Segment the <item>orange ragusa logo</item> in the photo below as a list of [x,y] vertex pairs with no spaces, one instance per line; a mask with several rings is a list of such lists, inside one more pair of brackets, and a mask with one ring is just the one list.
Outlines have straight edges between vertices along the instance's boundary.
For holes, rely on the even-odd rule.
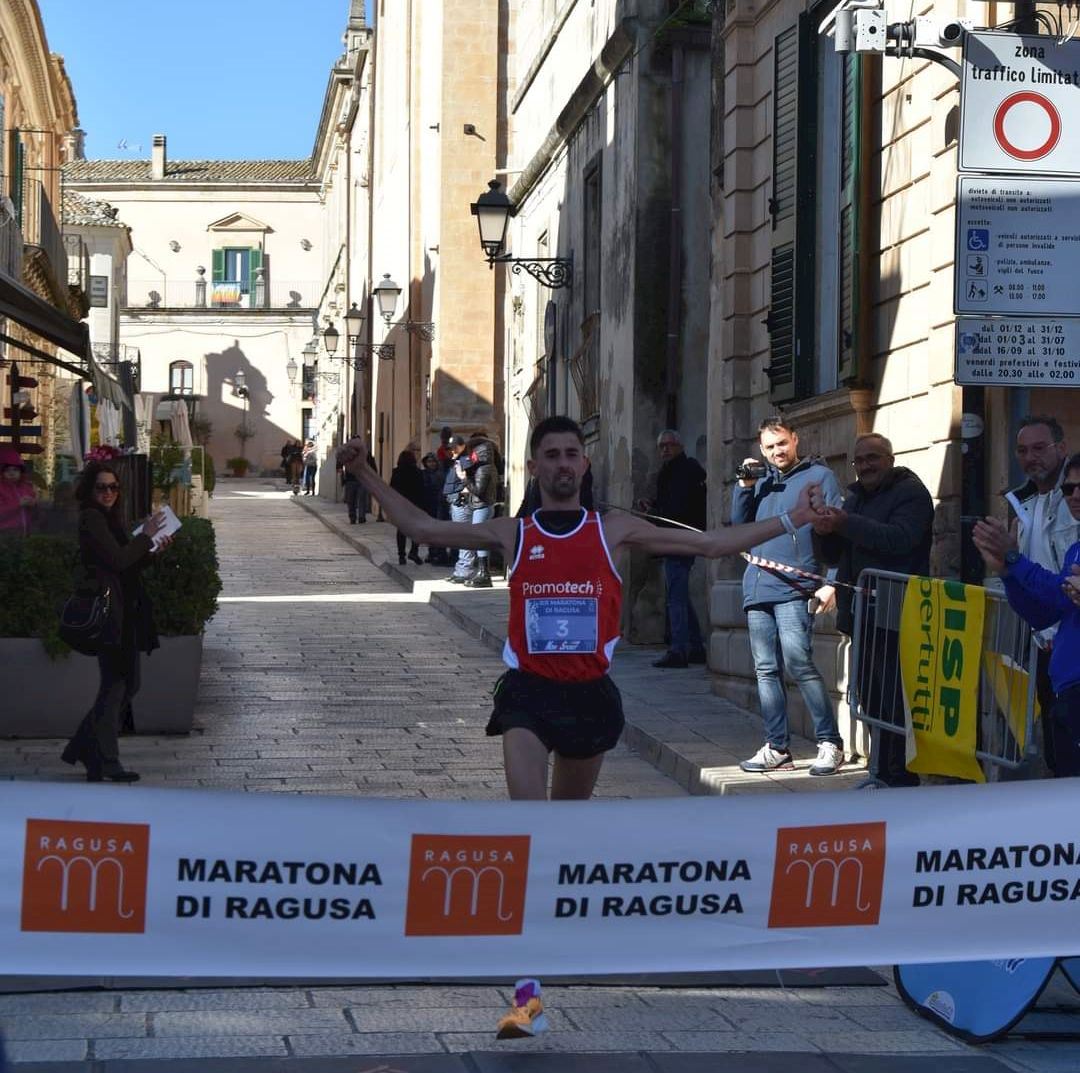
[[886,834],[885,822],[782,828],[778,830],[769,923],[769,928],[869,925],[878,924],[884,881]]
[[417,835],[412,838],[405,934],[415,936],[515,935],[522,933],[528,869],[530,836],[450,835]]
[[150,825],[27,819],[22,894],[21,927],[22,931],[109,933],[142,933],[145,927]]

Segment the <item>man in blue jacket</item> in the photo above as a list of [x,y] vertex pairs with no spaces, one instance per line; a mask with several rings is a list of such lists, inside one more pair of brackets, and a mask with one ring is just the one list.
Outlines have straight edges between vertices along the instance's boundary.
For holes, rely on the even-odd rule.
[[[814,611],[831,609],[835,604],[835,591],[777,569],[748,565],[743,578],[743,600],[767,741],[754,756],[739,765],[747,772],[765,772],[794,765],[790,751],[785,672],[797,683],[812,718],[819,754],[808,773],[818,776],[833,775],[844,762],[843,746],[833,705],[821,674],[813,662],[812,639]],[[825,506],[840,507],[844,499],[837,478],[823,462],[798,457],[798,436],[781,417],[768,417],[759,427],[759,447],[766,464],[764,477],[740,479],[733,493],[731,519],[734,525],[779,516],[793,507],[803,486],[820,483]],[[813,545],[810,525],[789,531],[750,550],[754,556],[813,573],[821,573]],[[744,466],[757,460],[747,459]]]
[[[1005,526],[999,519],[989,518],[974,526],[973,539],[987,566],[1002,577],[1010,606],[1037,631],[1059,623],[1048,666],[1055,699],[1049,718],[1057,777],[1080,776],[1080,609],[1075,594],[1075,577],[1080,571],[1080,542],[1074,543],[1066,552],[1060,573],[1051,572],[1019,552]],[[1060,486],[1062,496],[1073,518],[1080,522],[1080,454],[1073,454],[1065,464],[1065,476]]]

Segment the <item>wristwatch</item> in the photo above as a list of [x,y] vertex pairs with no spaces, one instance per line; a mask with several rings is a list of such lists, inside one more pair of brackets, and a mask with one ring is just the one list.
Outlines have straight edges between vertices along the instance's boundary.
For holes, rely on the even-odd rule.
[[1021,557],[1020,553],[1016,548],[1011,548],[1004,554],[1004,562],[1007,568],[1010,568],[1018,563]]

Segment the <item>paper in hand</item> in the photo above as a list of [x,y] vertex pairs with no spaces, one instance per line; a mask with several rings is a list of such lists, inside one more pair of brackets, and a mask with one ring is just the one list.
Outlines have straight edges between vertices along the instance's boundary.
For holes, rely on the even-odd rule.
[[[163,518],[164,524],[152,538],[153,542],[152,551],[157,551],[166,537],[173,536],[181,527],[181,522],[170,506],[166,505],[155,512]],[[133,535],[138,535],[142,533],[144,527],[140,525],[134,530]]]

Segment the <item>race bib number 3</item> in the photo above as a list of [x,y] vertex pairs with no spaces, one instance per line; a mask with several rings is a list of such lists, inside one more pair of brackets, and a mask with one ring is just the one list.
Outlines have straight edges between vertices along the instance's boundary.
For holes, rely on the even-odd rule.
[[598,639],[598,601],[594,598],[546,598],[525,600],[526,634],[529,654],[584,654],[597,652]]

